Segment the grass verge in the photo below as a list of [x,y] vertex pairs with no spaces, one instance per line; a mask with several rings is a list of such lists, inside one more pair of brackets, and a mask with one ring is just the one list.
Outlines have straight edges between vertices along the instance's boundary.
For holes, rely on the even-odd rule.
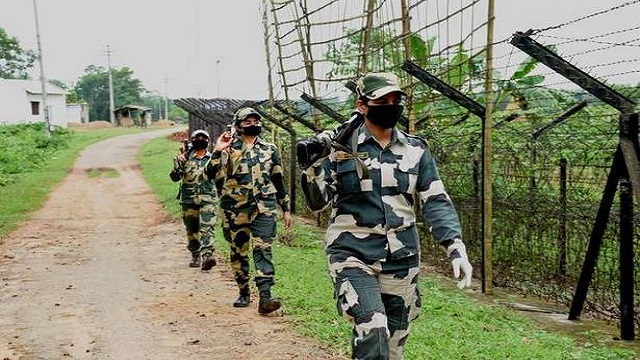
[[5,236],[12,231],[22,222],[28,220],[33,212],[42,206],[51,190],[67,175],[81,150],[91,144],[107,138],[142,131],[138,129],[128,128],[103,128],[103,129],[76,131],[70,137],[65,147],[50,154],[48,159],[37,169],[16,175],[12,182],[4,186],[0,186],[0,244]]
[[[412,330],[405,349],[405,358],[409,360],[418,359],[471,359],[475,360],[496,359],[530,360],[599,359],[605,360],[636,359],[634,351],[595,340],[592,334],[565,334],[547,330],[541,325],[513,311],[497,305],[481,303],[463,292],[448,288],[434,278],[422,277],[419,286],[423,296],[423,307],[420,317],[412,323]],[[313,338],[326,345],[338,354],[349,355],[350,323],[338,317],[332,295],[332,286],[326,270],[326,262],[322,244],[322,230],[297,221],[291,234],[286,235],[286,245],[281,241],[274,243],[274,261],[277,272],[274,293],[284,299],[284,312],[288,317],[290,326],[300,334]],[[145,178],[166,209],[175,217],[180,217],[180,209],[175,198],[178,184],[170,182],[168,174],[172,166],[172,157],[176,154],[179,144],[164,138],[157,138],[146,144],[141,151],[140,160]],[[228,255],[228,246],[222,238],[218,227],[216,242],[216,250]]]

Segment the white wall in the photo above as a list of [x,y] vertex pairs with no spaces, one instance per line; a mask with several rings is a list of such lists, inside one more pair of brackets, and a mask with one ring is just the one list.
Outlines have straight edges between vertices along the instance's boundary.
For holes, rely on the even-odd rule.
[[[49,108],[49,119],[52,126],[57,125],[57,126],[66,127],[67,121],[67,110],[64,95],[58,94],[47,94],[47,104]],[[40,115],[31,115],[29,112],[29,122],[44,122],[45,120],[42,101],[42,94],[27,94],[27,100],[30,104],[31,101],[36,101],[40,102]]]
[[27,99],[26,92],[21,88],[12,83],[0,80],[0,124],[10,124],[27,123],[31,112],[30,104]]
[[67,118],[67,123],[89,123],[88,105],[78,104],[67,104],[66,107],[67,115],[66,120]]
[[[36,122],[44,122],[43,100],[40,82],[32,80],[0,79],[0,124],[14,124]],[[47,83],[47,104],[50,111],[49,117],[51,124],[66,127],[67,119],[67,113],[65,101],[65,90],[50,83]],[[40,111],[38,115],[32,115],[31,101],[39,102]]]

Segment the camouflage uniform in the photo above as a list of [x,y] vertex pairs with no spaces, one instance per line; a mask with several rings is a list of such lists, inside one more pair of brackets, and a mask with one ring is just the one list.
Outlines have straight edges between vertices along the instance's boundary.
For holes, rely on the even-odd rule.
[[256,287],[261,291],[270,289],[274,284],[274,271],[271,246],[276,234],[276,223],[277,205],[285,212],[289,211],[289,197],[286,190],[281,162],[275,145],[268,143],[257,137],[253,146],[246,148],[242,137],[236,137],[226,150],[213,152],[213,158],[222,161],[222,167],[216,179],[216,184],[220,197],[220,204],[223,211],[223,231],[225,238],[231,245],[230,263],[235,273],[235,278],[241,294],[249,295],[249,249],[251,245],[256,272],[255,279]]
[[198,157],[195,152],[191,152],[188,156],[185,163],[181,165],[176,161],[170,176],[173,181],[181,181],[178,199],[182,206],[183,220],[186,230],[188,243],[187,248],[195,258],[200,255],[210,258],[214,251],[213,241],[214,237],[214,228],[218,203],[218,197],[214,182],[215,175],[221,165],[219,159],[212,158],[211,153],[207,152],[203,157]]
[[353,134],[344,151],[332,151],[329,157],[307,169],[302,176],[303,187],[307,186],[306,199],[310,209],[319,210],[330,205],[332,209],[326,234],[326,252],[339,314],[354,321],[352,340],[353,357],[360,359],[402,359],[403,346],[408,337],[410,321],[416,318],[420,312],[421,298],[417,285],[420,262],[420,246],[413,201],[419,199],[423,216],[435,240],[443,244],[462,236],[458,216],[438,174],[436,164],[424,140],[394,129],[390,144],[382,149],[363,124]]

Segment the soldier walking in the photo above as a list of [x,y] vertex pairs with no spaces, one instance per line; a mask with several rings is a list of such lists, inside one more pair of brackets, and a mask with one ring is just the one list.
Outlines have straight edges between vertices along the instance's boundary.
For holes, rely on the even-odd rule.
[[174,167],[170,173],[170,177],[174,182],[181,181],[178,197],[182,207],[183,220],[186,230],[188,244],[187,248],[191,253],[191,259],[189,266],[207,271],[217,264],[213,256],[214,250],[213,240],[218,198],[214,182],[215,175],[220,166],[220,159],[212,159],[211,153],[207,151],[210,137],[206,130],[195,130],[190,137],[191,148],[184,146],[181,152],[174,160]]
[[311,210],[318,211],[330,206],[332,210],[326,235],[326,252],[338,310],[341,315],[353,321],[352,343],[352,357],[359,359],[403,359],[403,347],[408,337],[410,322],[418,316],[421,304],[421,296],[417,287],[420,264],[420,246],[413,201],[420,201],[422,215],[435,241],[442,245],[451,261],[456,279],[463,272],[464,276],[458,284],[460,288],[471,285],[472,271],[461,236],[461,229],[456,210],[439,177],[436,164],[425,141],[394,128],[403,111],[402,98],[406,95],[399,86],[397,77],[390,73],[370,73],[357,80],[357,109],[364,117],[364,123],[356,128],[339,150],[332,150],[328,157],[317,161],[303,172],[302,179],[307,204]]
[[223,233],[231,248],[230,260],[239,290],[239,296],[233,304],[234,307],[247,307],[251,303],[249,282],[250,278],[249,251],[251,249],[256,272],[254,280],[259,293],[258,313],[267,314],[281,308],[281,298],[272,297],[271,289],[274,284],[275,269],[272,260],[272,246],[276,233],[276,223],[277,207],[282,208],[285,228],[291,228],[292,219],[289,209],[289,197],[286,189],[280,157],[275,145],[264,141],[259,135],[262,129],[261,116],[254,108],[244,107],[235,112],[233,125],[237,131],[235,136],[226,131],[217,139],[213,153],[213,157],[221,160],[221,168],[216,179],[216,185],[220,195],[220,204],[223,211]]

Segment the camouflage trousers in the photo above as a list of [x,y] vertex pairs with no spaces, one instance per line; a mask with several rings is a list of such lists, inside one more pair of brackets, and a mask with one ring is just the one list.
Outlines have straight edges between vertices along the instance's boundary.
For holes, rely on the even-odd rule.
[[353,322],[351,342],[353,359],[389,359],[398,360],[403,359],[403,348],[409,334],[410,322],[419,316],[421,305],[421,298],[417,285],[420,261],[418,256],[390,261],[367,264],[353,256],[346,256],[342,254],[329,254],[328,261],[329,270],[334,286],[334,293],[339,314]]
[[256,287],[260,290],[269,290],[274,284],[275,271],[272,260],[272,246],[276,233],[276,214],[244,213],[236,213],[229,211],[224,211],[223,233],[226,241],[230,242],[230,264],[234,271],[235,279],[241,294],[249,294],[250,267],[249,260],[249,248],[251,247],[253,260],[256,273],[254,277]]
[[216,220],[216,208],[215,204],[194,205],[190,204],[182,204],[183,220],[186,230],[188,243],[186,248],[193,253],[212,254],[214,250],[213,242],[214,236],[214,227]]

